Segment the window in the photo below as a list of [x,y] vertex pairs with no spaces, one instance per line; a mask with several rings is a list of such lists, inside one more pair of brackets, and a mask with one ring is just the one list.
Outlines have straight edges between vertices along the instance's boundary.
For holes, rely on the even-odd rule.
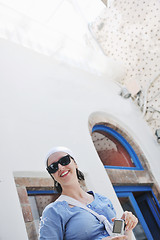
[[34,177],[32,177],[30,172],[26,173],[26,175],[31,175],[28,177],[29,176],[24,176],[24,172],[20,173],[19,171],[18,176],[15,176],[15,182],[22,210],[22,212],[27,232],[28,236],[28,240],[38,240],[39,230],[39,224],[43,209],[50,203],[56,200],[56,198],[60,195],[54,190],[53,185],[53,179],[50,177],[47,178],[43,176],[43,178],[40,172],[39,177],[35,177],[35,172],[34,174],[32,173]]
[[113,129],[109,127],[102,125],[95,125],[92,130],[92,138],[96,149],[98,153],[101,160],[106,168],[110,168],[117,169],[115,168],[124,169],[143,170],[143,168],[139,160],[137,155],[130,144],[129,144],[123,136]]
[[115,186],[114,188],[121,204],[124,211],[127,210],[127,211],[131,211],[138,217],[139,221],[138,225],[137,225],[133,231],[135,235],[136,239],[141,240],[148,240],[146,239],[155,240],[159,240],[160,238],[160,207],[158,202],[151,188],[146,186],[140,187],[142,186]]

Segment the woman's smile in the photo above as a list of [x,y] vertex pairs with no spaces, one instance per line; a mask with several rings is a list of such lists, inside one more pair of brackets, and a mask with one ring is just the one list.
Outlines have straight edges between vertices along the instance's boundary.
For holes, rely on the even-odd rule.
[[69,174],[69,170],[65,171],[63,171],[60,175],[60,177],[64,177],[68,175]]

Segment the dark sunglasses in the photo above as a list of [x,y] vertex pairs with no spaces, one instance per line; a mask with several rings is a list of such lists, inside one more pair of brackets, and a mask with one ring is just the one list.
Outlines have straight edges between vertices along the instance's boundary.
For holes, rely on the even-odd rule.
[[71,161],[71,156],[69,155],[67,155],[61,158],[56,162],[53,163],[46,168],[49,173],[55,173],[58,169],[58,164],[62,164],[60,165],[64,166],[68,165]]

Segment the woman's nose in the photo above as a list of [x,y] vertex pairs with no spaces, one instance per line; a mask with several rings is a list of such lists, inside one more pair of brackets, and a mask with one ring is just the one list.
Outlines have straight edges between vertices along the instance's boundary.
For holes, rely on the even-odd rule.
[[59,163],[58,164],[58,170],[62,170],[66,167],[64,166]]

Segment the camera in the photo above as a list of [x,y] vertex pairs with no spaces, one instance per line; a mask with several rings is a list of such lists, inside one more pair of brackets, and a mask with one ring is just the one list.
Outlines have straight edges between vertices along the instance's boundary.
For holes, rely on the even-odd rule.
[[113,235],[116,235],[114,236],[119,235],[123,235],[124,233],[125,225],[125,221],[122,219],[116,219],[114,220],[113,231]]

